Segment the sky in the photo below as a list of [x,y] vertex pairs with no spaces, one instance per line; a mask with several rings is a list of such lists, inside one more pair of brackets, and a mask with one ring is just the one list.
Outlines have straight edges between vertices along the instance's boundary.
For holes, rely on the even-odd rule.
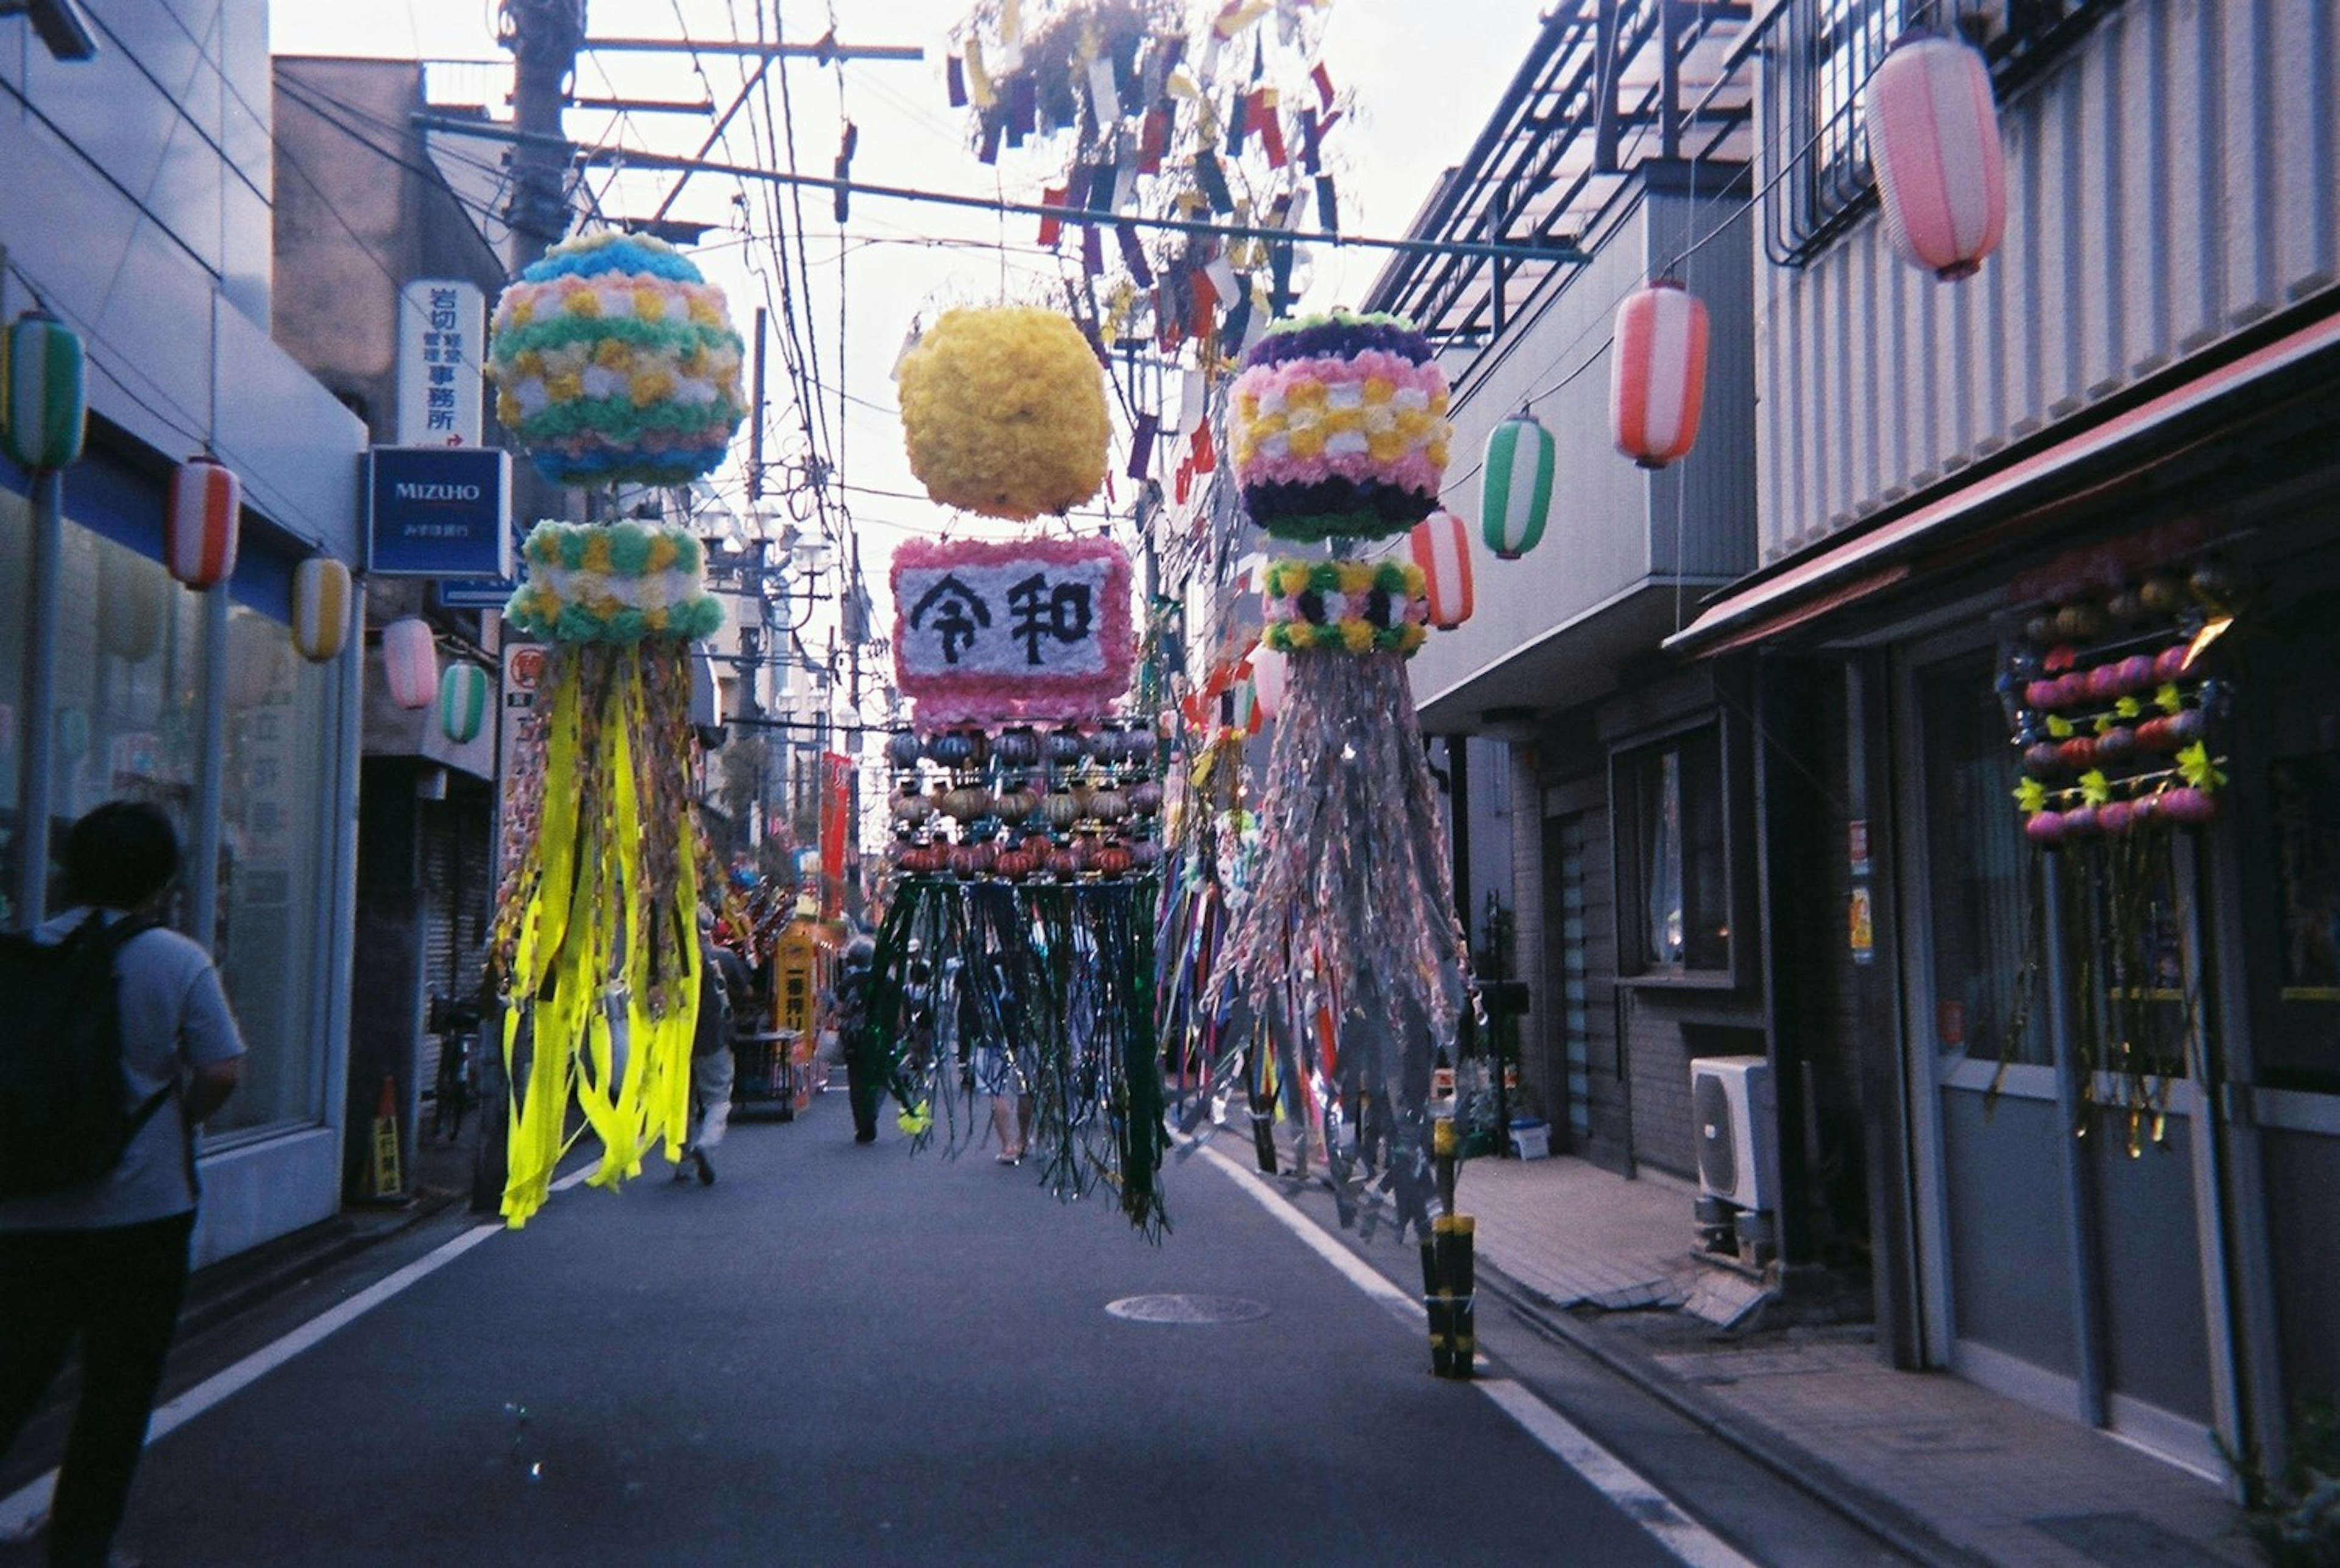
[[[838,468],[884,626],[884,566],[895,542],[944,523],[907,471],[889,372],[916,319],[947,306],[1025,297],[1060,264],[1036,249],[1034,218],[857,196],[840,234],[825,190],[801,195],[808,233],[798,337],[827,390],[817,423]],[[1335,157],[1344,233],[1400,236],[1444,170],[1465,154],[1540,26],[1540,0],[1331,0],[1324,5],[1322,62],[1353,109],[1326,142]],[[856,181],[1035,202],[1062,160],[982,164],[969,147],[966,112],[947,106],[944,63],[975,0],[771,0],[780,38],[809,42],[833,27],[841,45],[923,46],[923,61],[787,65],[799,169],[829,174],[845,117],[858,126]],[[269,19],[274,53],[495,62],[495,83],[507,83],[509,56],[495,45],[493,0],[276,0]],[[746,66],[727,59],[610,52],[581,59],[577,95],[729,103]],[[778,297],[748,264],[768,253],[743,241],[739,182],[705,174],[689,180],[669,215],[713,225],[694,257],[728,294],[743,332],[757,303]],[[590,0],[590,35],[714,41],[755,35],[758,0]],[[705,116],[640,114],[619,124],[607,114],[572,110],[567,127],[573,139],[691,154],[709,130]],[[1360,303],[1389,253],[1339,247],[1305,261],[1309,309]],[[644,172],[596,179],[605,213],[647,216],[666,194],[673,175]],[[802,446],[789,435],[805,416],[776,402],[767,418],[768,463]],[[710,158],[759,164],[760,144],[743,114]],[[748,510],[737,473],[721,477],[735,511]],[[1024,0],[1029,25],[1050,8],[1041,0]],[[775,361],[769,385],[786,385]]]

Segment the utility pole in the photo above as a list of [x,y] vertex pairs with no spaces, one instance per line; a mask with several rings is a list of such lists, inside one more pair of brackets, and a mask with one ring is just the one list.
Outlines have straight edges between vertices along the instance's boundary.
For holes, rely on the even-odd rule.
[[[563,127],[578,50],[584,37],[587,0],[501,0],[498,41],[514,54],[515,138],[511,157],[514,185],[504,214],[511,226],[509,270],[515,276],[568,233],[571,216],[567,182],[574,154]],[[501,1049],[483,1052],[481,1082],[489,1091],[484,1097],[480,1146],[474,1163],[470,1206],[474,1213],[496,1213],[507,1181],[509,1116],[504,1105],[513,1087],[504,1079]],[[500,769],[491,837],[491,857],[501,844],[504,780]],[[511,715],[499,704],[498,724],[512,722]],[[501,879],[500,866],[490,886]]]
[[577,56],[585,38],[586,0],[501,0],[500,41],[515,58],[514,105],[516,139],[511,157],[514,188],[505,213],[512,227],[511,270],[517,273],[568,233],[571,216],[567,184],[573,153],[562,128]]

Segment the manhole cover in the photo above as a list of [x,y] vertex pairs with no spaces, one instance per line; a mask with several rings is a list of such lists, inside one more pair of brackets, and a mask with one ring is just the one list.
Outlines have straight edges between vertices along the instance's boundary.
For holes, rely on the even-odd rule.
[[1108,1303],[1106,1309],[1110,1315],[1134,1322],[1169,1324],[1215,1324],[1250,1321],[1266,1316],[1270,1310],[1264,1304],[1246,1298],[1208,1295],[1168,1294],[1133,1296]]

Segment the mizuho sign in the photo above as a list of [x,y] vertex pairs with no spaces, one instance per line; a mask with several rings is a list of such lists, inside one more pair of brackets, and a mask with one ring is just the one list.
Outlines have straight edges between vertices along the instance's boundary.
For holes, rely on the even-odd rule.
[[378,575],[456,579],[511,579],[515,566],[510,522],[509,455],[501,450],[472,447],[382,448],[368,453],[369,571]]

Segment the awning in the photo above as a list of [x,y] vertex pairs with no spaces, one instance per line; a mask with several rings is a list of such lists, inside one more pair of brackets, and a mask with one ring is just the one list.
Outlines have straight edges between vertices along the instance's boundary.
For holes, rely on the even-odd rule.
[[[2017,448],[1990,467],[1978,467],[1839,534],[1804,555],[1789,558],[1746,578],[1710,602],[1691,623],[1661,644],[1675,655],[1707,656],[1750,645],[1891,586],[1911,575],[1909,558],[1968,526],[2018,512],[2053,498],[2059,487],[2149,465],[2153,444],[2185,439],[2187,425],[2214,426],[2236,399],[2340,348],[2340,315],[2327,314],[2205,369],[2199,357],[2180,367],[2178,382],[2157,393],[2143,389],[2126,407],[2112,403],[2097,422],[2028,452]],[[2320,304],[2329,313],[2336,303],[2327,297]]]

